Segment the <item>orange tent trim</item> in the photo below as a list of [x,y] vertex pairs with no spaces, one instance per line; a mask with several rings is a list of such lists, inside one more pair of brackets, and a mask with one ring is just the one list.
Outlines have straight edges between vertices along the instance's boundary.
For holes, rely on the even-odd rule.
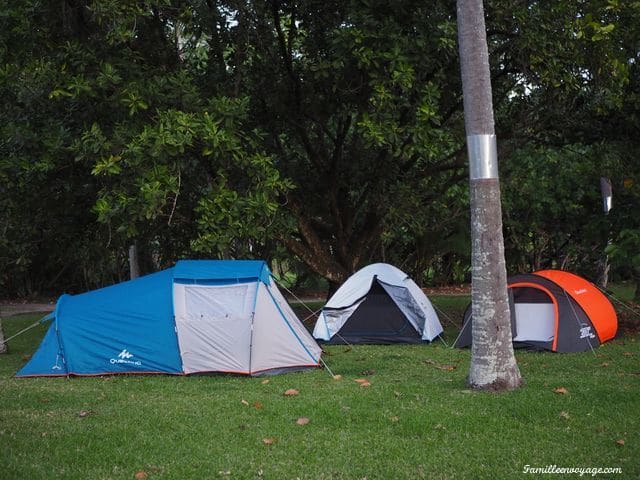
[[615,337],[617,330],[617,315],[611,303],[606,297],[595,285],[580,277],[569,272],[558,270],[542,270],[534,272],[534,275],[539,275],[552,281],[564,289],[564,290],[584,311],[592,322],[601,344]]

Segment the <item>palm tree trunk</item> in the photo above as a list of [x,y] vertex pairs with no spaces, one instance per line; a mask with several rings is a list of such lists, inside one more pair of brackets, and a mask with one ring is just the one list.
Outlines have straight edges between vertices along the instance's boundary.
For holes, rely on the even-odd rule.
[[522,381],[513,351],[502,226],[502,218],[497,156],[486,33],[482,0],[457,0],[458,30],[464,102],[465,123],[470,165],[471,227],[472,245],[472,355],[468,383],[472,388],[490,390],[505,390],[517,388]]

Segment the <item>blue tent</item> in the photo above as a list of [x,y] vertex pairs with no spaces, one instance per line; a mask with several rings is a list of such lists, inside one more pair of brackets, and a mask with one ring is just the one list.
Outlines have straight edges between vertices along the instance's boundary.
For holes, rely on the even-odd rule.
[[271,273],[264,261],[246,261],[186,260],[179,262],[172,268],[115,285],[78,295],[64,295],[59,298],[54,312],[47,317],[52,322],[40,346],[27,364],[17,373],[18,377],[41,376],[97,375],[142,373],[183,374],[211,372],[223,372],[256,375],[318,366],[321,350],[291,309],[271,279]]

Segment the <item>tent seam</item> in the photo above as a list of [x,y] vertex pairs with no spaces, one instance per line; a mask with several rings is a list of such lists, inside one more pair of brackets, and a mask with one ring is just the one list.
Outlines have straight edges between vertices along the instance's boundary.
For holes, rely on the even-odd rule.
[[258,278],[257,286],[255,290],[255,294],[254,297],[252,310],[251,314],[250,329],[250,334],[249,357],[249,364],[248,368],[249,376],[253,373],[252,365],[253,349],[254,329],[255,315],[260,285],[264,283]]
[[273,303],[276,307],[280,315],[283,320],[305,351],[313,361],[317,364],[319,363],[319,359],[315,359],[313,355],[311,354],[306,346],[295,331],[291,326],[279,305],[273,296],[268,287],[267,292]]

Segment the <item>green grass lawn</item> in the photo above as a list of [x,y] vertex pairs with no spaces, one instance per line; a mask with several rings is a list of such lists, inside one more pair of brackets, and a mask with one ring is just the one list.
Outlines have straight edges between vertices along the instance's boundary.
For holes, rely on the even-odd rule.
[[[165,479],[254,478],[281,479],[465,479],[536,477],[521,473],[526,464],[535,467],[620,467],[624,473],[597,478],[640,478],[640,343],[635,337],[621,337],[596,351],[570,355],[518,352],[517,357],[526,385],[515,392],[496,394],[471,392],[464,386],[470,358],[469,350],[452,350],[439,341],[429,345],[328,347],[324,358],[340,380],[333,379],[324,369],[265,378],[222,376],[171,377],[167,376],[124,376],[96,378],[16,379],[12,377],[34,350],[45,331],[41,326],[11,342],[11,354],[0,357],[0,479],[130,479],[134,478]],[[458,322],[467,300],[440,297],[433,302]],[[36,320],[35,315],[3,319],[7,336]],[[450,345],[458,332],[448,326],[445,339]],[[353,380],[365,378],[372,384],[364,387]],[[299,395],[283,396],[285,390],[298,389]],[[295,423],[301,416],[310,419],[306,426]],[[553,392],[561,386],[566,394]]]

